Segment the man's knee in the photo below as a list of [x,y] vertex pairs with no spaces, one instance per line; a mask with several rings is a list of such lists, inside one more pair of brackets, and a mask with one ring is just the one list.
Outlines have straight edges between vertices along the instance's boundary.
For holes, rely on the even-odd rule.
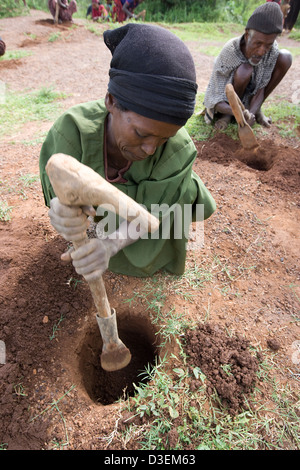
[[253,70],[253,66],[247,63],[243,63],[235,70],[233,78],[233,85],[237,93],[239,94],[239,90],[243,92],[246,88],[251,79]]
[[280,74],[281,71],[282,75],[285,75],[287,71],[288,71],[292,64],[292,54],[287,50],[284,49],[280,50],[278,58],[276,62],[275,69],[277,69]]

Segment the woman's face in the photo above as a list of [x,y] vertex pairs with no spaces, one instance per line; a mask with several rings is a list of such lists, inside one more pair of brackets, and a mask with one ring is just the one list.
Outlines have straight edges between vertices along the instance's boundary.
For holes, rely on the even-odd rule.
[[118,151],[124,159],[131,162],[136,161],[141,161],[154,154],[157,148],[165,143],[169,138],[174,136],[181,127],[177,125],[161,122],[144,117],[131,111],[121,111],[116,105],[111,94],[107,94],[105,103],[110,114],[108,124],[108,140],[109,144],[108,151],[112,148],[114,152]]

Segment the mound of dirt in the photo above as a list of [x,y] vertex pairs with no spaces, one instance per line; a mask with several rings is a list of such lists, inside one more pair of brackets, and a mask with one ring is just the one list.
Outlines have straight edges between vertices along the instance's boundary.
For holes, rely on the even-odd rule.
[[198,141],[197,146],[201,159],[207,160],[218,163],[222,165],[229,165],[234,162],[242,165],[259,172],[259,178],[262,183],[269,184],[287,192],[294,193],[299,192],[300,184],[300,170],[299,149],[285,146],[269,139],[264,140],[260,139],[258,148],[252,151],[247,151],[241,147],[240,141],[237,141],[222,133],[218,133],[215,137],[204,143]]
[[[258,369],[258,360],[249,352],[249,341],[237,335],[230,337],[220,325],[208,324],[199,325],[197,329],[188,332],[186,340],[186,351],[189,356],[192,363],[201,369],[208,379],[207,394],[211,395],[215,389],[224,405],[228,408],[230,414],[235,415],[241,408],[244,402],[244,397],[252,392],[256,378],[256,373]],[[191,388],[197,386],[197,381],[191,382]]]

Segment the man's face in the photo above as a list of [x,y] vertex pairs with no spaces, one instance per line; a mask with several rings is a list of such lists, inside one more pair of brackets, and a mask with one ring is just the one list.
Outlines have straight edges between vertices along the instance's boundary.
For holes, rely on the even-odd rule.
[[142,116],[131,111],[122,111],[114,105],[107,108],[110,112],[109,126],[109,130],[113,143],[119,150],[124,158],[128,161],[141,161],[154,154],[157,148],[166,143],[169,138],[175,135],[181,126],[162,122],[150,119]]
[[266,34],[253,30],[246,30],[244,35],[245,39],[245,43],[244,54],[248,60],[250,64],[254,66],[258,65],[261,60],[266,53],[270,50],[278,34]]

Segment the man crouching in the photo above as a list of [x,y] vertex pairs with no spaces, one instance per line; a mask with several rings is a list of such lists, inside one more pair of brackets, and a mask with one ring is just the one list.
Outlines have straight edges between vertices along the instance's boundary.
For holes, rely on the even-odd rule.
[[271,118],[266,117],[261,110],[262,104],[270,94],[279,84],[291,66],[293,58],[288,50],[279,50],[276,38],[283,30],[283,16],[280,8],[277,3],[268,2],[256,8],[247,23],[244,34],[227,42],[215,62],[212,74],[207,88],[204,100],[205,110],[205,121],[210,124],[215,123],[215,127],[221,130],[225,129],[231,120],[233,113],[226,96],[225,88],[227,83],[232,83],[235,91],[245,106],[244,116],[249,125],[253,126],[255,122],[266,127],[271,125]]

